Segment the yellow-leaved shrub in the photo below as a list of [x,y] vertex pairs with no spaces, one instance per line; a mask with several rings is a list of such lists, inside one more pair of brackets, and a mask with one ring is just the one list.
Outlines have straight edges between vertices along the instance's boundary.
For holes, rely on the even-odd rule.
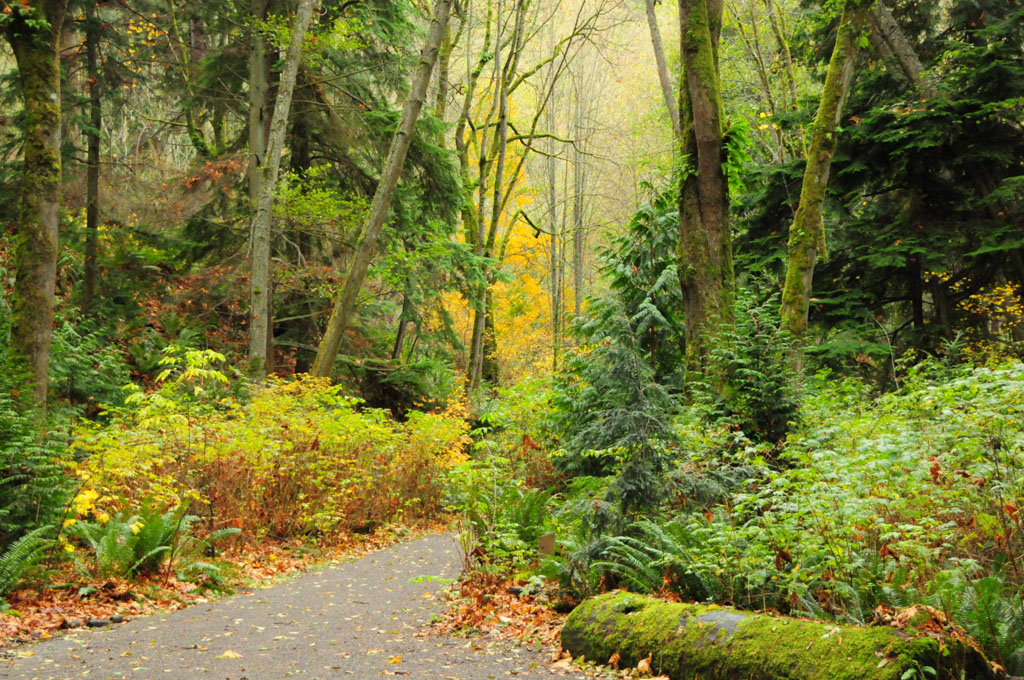
[[105,512],[135,506],[148,497],[172,506],[185,501],[213,527],[234,526],[251,535],[291,536],[312,534],[330,537],[370,523],[426,517],[439,510],[445,468],[462,461],[469,439],[463,404],[456,404],[441,412],[411,412],[405,422],[395,422],[383,410],[359,410],[359,401],[325,380],[303,377],[251,386],[246,399],[224,397],[217,399],[191,387],[184,391],[166,387],[113,414],[108,424],[86,423],[78,431],[74,445],[81,459],[75,468],[85,491],[109,500]]

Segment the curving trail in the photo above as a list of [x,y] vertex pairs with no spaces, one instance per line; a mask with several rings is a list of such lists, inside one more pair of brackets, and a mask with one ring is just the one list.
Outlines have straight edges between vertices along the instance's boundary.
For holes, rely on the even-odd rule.
[[[471,648],[478,643],[452,637],[423,634],[423,627],[441,607],[435,596],[459,570],[460,556],[450,535],[432,535],[319,571],[303,574],[285,583],[158,616],[139,618],[111,628],[79,631],[18,650],[20,658],[0,660],[0,678],[49,680],[91,678],[258,680],[399,677],[446,680],[487,680],[493,678],[550,678],[547,653],[524,648],[488,646],[478,651]],[[564,677],[584,677],[575,673]]]

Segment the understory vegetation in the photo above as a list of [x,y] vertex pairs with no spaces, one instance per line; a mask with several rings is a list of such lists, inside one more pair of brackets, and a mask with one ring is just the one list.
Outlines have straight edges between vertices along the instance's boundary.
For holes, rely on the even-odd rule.
[[103,410],[98,420],[84,420],[50,440],[37,443],[27,434],[32,424],[10,411],[2,444],[4,474],[0,492],[0,598],[16,587],[43,583],[56,568],[87,584],[112,578],[173,575],[200,588],[226,589],[233,565],[220,550],[251,542],[299,540],[327,545],[356,533],[371,533],[390,524],[412,524],[439,514],[446,470],[464,460],[469,428],[461,401],[433,412],[409,411],[400,423],[388,411],[360,407],[362,401],[324,379],[275,380],[256,386],[229,380],[221,370],[224,357],[210,350],[188,350],[172,344],[165,351],[155,389],[145,393],[129,383],[123,406]]
[[[526,470],[544,467],[550,457],[522,442],[549,441],[564,415],[552,407],[525,420],[512,420],[498,406],[492,425],[505,429],[482,440],[476,459],[455,468],[449,493],[465,515],[479,548],[477,567],[525,580],[538,573],[558,583],[558,597],[573,601],[617,586],[689,601],[710,602],[867,625],[893,608],[927,603],[973,635],[994,661],[1017,673],[1024,669],[1024,560],[1024,515],[1019,507],[1024,491],[1024,364],[1015,361],[977,367],[930,361],[900,365],[900,390],[879,394],[860,378],[838,378],[825,370],[800,385],[801,399],[783,439],[751,437],[728,414],[680,405],[658,445],[657,461],[642,447],[616,443],[611,448],[578,453],[556,446],[550,460],[567,467],[566,460],[581,457],[594,466],[585,475],[585,463],[573,464],[565,478],[531,477]],[[564,385],[523,385],[533,406],[554,403]],[[553,531],[559,545],[556,555],[538,555],[536,536]],[[629,419],[629,402],[622,402],[603,417]],[[643,507],[623,490],[643,488]],[[521,401],[523,392],[510,392],[509,397]]]

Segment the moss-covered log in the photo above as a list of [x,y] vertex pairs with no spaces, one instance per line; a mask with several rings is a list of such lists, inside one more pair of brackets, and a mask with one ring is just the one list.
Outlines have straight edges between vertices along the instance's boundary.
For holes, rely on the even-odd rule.
[[674,680],[900,680],[909,669],[935,668],[942,679],[960,678],[987,679],[995,677],[985,659],[973,649],[953,639],[938,640],[885,626],[864,628],[766,615],[713,606],[670,603],[620,590],[588,600],[574,610],[562,631],[562,647],[574,655],[603,663],[618,653],[620,667],[634,666],[650,655],[652,672],[666,674]]

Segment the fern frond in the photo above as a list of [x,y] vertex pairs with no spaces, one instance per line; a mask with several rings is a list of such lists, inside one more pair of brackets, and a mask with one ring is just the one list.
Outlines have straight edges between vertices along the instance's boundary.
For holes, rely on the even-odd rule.
[[47,526],[38,528],[15,541],[0,556],[0,596],[11,590],[17,585],[30,569],[40,563],[55,541],[48,536],[52,531],[52,527]]

